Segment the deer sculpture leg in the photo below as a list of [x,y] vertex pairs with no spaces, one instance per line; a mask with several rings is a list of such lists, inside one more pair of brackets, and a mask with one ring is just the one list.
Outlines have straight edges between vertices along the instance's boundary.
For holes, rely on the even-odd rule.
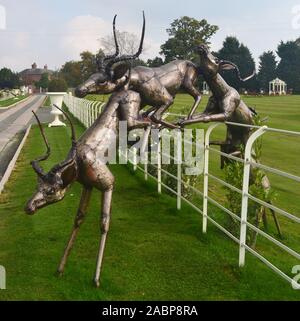
[[95,283],[96,287],[100,287],[100,276],[105,247],[107,235],[109,230],[111,212],[111,208],[112,194],[113,192],[111,188],[110,190],[104,191],[102,195],[102,201],[101,222],[101,237],[98,255],[95,277]]
[[201,101],[201,95],[197,88],[194,85],[194,83],[197,77],[197,75],[194,69],[190,69],[184,81],[183,86],[183,87],[187,93],[191,95],[194,99],[195,100],[193,105],[189,113],[188,118],[188,119],[192,118],[199,105]]
[[79,207],[74,222],[73,231],[72,229],[71,235],[65,249],[60,263],[58,268],[58,272],[60,275],[63,274],[64,268],[72,248],[75,240],[79,231],[80,227],[84,220],[86,213],[87,208],[89,203],[92,190],[93,189],[89,188],[84,187],[82,193]]

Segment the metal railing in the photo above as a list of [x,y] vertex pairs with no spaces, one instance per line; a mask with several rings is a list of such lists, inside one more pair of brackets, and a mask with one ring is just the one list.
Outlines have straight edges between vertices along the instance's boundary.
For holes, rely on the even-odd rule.
[[75,97],[70,93],[64,96],[64,102],[68,109],[86,128],[90,127],[97,118],[100,113],[101,113],[105,103],[101,101],[93,101],[85,99]]
[[[239,245],[239,266],[243,267],[245,264],[246,250],[256,257],[280,276],[291,284],[295,284],[295,281],[254,249],[247,245],[246,241],[248,228],[254,231],[295,258],[300,260],[300,254],[252,224],[248,220],[248,203],[249,199],[291,220],[296,223],[300,223],[299,217],[282,209],[257,198],[249,193],[250,170],[252,166],[299,183],[300,177],[265,165],[256,162],[252,159],[251,155],[254,144],[258,138],[267,133],[271,133],[286,134],[300,137],[300,132],[291,131],[272,128],[265,126],[261,127],[227,122],[228,125],[252,128],[253,132],[247,142],[243,159],[224,153],[214,148],[210,147],[210,136],[217,127],[224,125],[223,123],[214,123],[206,130],[204,146],[204,159],[203,190],[200,190],[190,185],[183,180],[182,173],[182,163],[178,162],[176,176],[162,168],[162,159],[163,153],[160,145],[158,148],[158,161],[156,165],[150,165],[155,167],[157,172],[156,177],[149,173],[149,164],[145,161],[143,166],[135,161],[136,155],[127,159],[132,163],[134,170],[142,171],[146,180],[150,177],[157,181],[157,189],[158,193],[162,193],[162,186],[177,197],[177,209],[181,210],[181,202],[184,201],[203,216],[203,233],[207,233],[208,221]],[[215,153],[227,158],[244,164],[242,190],[209,173],[210,153]],[[94,102],[84,100],[68,95],[64,101],[70,112],[77,118],[87,127],[91,125],[103,107],[104,103]],[[209,181],[210,179],[215,181],[228,188],[242,195],[241,206],[241,213],[234,213],[209,196]],[[240,223],[240,230],[239,237],[235,236],[217,222],[209,215],[208,208],[209,203],[213,205],[232,217]],[[203,207],[200,208],[190,200],[186,198],[182,195],[182,185],[191,190],[198,195],[203,198]],[[162,173],[177,181],[177,190],[175,190],[163,182],[162,177]],[[185,116],[170,113],[171,116]]]

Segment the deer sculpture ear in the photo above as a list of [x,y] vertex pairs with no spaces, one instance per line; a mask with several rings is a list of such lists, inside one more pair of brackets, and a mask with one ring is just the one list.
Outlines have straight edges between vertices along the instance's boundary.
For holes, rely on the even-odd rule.
[[229,70],[234,70],[235,68],[235,66],[227,62],[221,61],[220,60],[219,67],[219,71],[223,71],[224,70],[228,71]]
[[115,82],[119,79],[120,79],[129,71],[130,67],[131,66],[126,63],[121,63],[114,67],[113,72],[113,82]]

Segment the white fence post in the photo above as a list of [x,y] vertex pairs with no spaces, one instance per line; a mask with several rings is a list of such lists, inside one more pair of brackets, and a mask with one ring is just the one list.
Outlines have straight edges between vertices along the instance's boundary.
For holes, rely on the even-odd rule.
[[137,150],[135,147],[133,150],[133,168],[135,172],[137,169]]
[[145,161],[144,166],[144,178],[147,182],[148,178],[148,157]]
[[239,254],[239,267],[243,267],[245,263],[245,248],[247,233],[247,225],[248,203],[249,181],[250,176],[252,152],[252,148],[254,143],[260,136],[264,134],[268,127],[267,126],[263,126],[253,133],[248,140],[245,149],[245,158],[243,180],[242,196],[241,217],[240,235]]
[[158,193],[161,194],[162,190],[162,172],[161,170],[162,166],[161,162],[162,163],[161,146],[161,134],[159,133],[158,141],[157,158],[158,162],[157,167],[157,175],[158,189]]
[[203,233],[207,233],[207,226],[208,206],[208,184],[209,164],[209,154],[210,140],[210,136],[213,130],[220,125],[222,124],[220,123],[215,123],[208,128],[205,136],[205,140],[204,161],[204,177],[203,198]]
[[175,159],[177,160],[177,209],[180,210],[181,210],[181,206],[182,188],[182,145],[182,133],[183,132],[179,131],[177,133],[177,150]]
[[182,165],[183,164],[179,163],[177,165],[177,209],[180,210],[181,210],[181,204],[182,188],[181,180],[182,178]]

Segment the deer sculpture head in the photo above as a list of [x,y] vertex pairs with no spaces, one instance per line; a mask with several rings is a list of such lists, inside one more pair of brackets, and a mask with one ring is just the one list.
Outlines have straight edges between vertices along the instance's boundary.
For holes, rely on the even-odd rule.
[[200,44],[196,49],[197,52],[200,56],[200,70],[205,76],[210,77],[214,77],[220,72],[224,70],[235,70],[238,78],[239,78],[239,80],[244,82],[254,77],[256,73],[254,69],[254,71],[251,75],[245,78],[241,77],[239,69],[237,65],[229,61],[225,60],[221,60],[213,55],[210,51],[207,45],[203,44]]
[[38,183],[36,191],[25,207],[25,213],[32,215],[39,209],[48,205],[59,201],[63,199],[67,190],[70,185],[77,177],[76,150],[76,140],[74,127],[68,115],[58,107],[54,106],[63,112],[71,125],[72,133],[72,146],[70,151],[66,160],[56,165],[46,174],[40,165],[40,162],[48,159],[50,155],[51,151],[49,144],[39,119],[35,113],[33,112],[39,126],[41,134],[45,143],[47,150],[44,155],[32,161],[31,164],[38,177]]
[[145,16],[143,11],[143,22],[142,33],[138,50],[135,54],[131,55],[123,55],[119,56],[120,52],[116,33],[116,29],[115,25],[117,16],[115,14],[113,21],[113,32],[116,52],[113,54],[102,57],[98,55],[96,59],[97,67],[97,72],[89,77],[85,82],[77,87],[75,91],[76,96],[82,98],[88,94],[99,93],[103,94],[107,94],[111,93],[117,89],[124,86],[128,82],[129,78],[128,73],[130,74],[130,66],[128,62],[138,58],[143,50],[143,46],[145,31]]

